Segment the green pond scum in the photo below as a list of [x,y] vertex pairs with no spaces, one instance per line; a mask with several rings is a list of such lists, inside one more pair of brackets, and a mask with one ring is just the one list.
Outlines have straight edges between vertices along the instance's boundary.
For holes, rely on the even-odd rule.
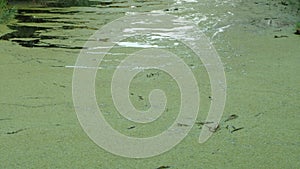
[[[208,169],[212,168],[229,169],[285,169],[300,168],[300,75],[300,35],[298,35],[300,15],[300,2],[296,0],[228,0],[222,1],[200,0],[133,0],[129,1],[115,0],[104,1],[100,0],[86,1],[8,1],[0,0],[0,78],[0,168],[6,169],[27,168],[73,168],[92,169],[96,168],[107,169]],[[155,11],[178,16],[194,22],[210,40],[221,58],[225,70],[227,85],[227,97],[225,109],[221,120],[217,127],[210,129],[213,134],[209,140],[202,144],[198,144],[199,132],[211,122],[205,121],[212,99],[210,83],[204,64],[183,45],[174,46],[175,42],[168,40],[159,43],[170,47],[191,69],[198,83],[200,96],[200,109],[195,123],[185,139],[169,151],[151,158],[137,159],[121,157],[110,153],[95,144],[82,129],[75,111],[72,98],[72,87],[73,67],[80,51],[91,35],[103,26],[121,17],[138,12],[152,12]],[[174,79],[168,74],[160,70],[150,69],[136,75],[130,86],[128,96],[134,106],[141,111],[149,109],[149,94],[153,88],[159,88],[165,91],[168,101],[165,111],[158,120],[147,124],[135,123],[126,119],[116,110],[111,95],[110,82],[115,69],[126,55],[141,49],[136,47],[122,48],[117,46],[109,52],[123,55],[106,55],[100,66],[95,79],[97,102],[104,116],[112,127],[125,135],[136,137],[148,137],[156,135],[167,129],[174,121],[180,107],[180,90]],[[145,41],[142,36],[123,41]],[[15,16],[8,22],[2,20],[9,16]],[[178,127],[189,127],[183,123],[177,123]],[[97,41],[108,41],[104,38]],[[11,14],[11,9],[15,9]]]

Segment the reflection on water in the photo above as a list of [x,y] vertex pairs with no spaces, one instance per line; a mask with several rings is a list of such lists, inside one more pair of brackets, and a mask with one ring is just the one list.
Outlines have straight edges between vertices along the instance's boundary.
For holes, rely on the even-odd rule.
[[[177,15],[193,22],[214,42],[219,41],[218,35],[229,29],[234,25],[239,25],[242,29],[253,30],[257,31],[267,29],[273,29],[280,32],[282,27],[288,26],[294,24],[300,9],[295,8],[296,4],[283,3],[275,1],[267,3],[259,2],[254,2],[246,3],[239,0],[228,0],[224,1],[218,0],[214,1],[206,0],[176,0],[156,1],[152,0],[148,1],[139,0],[131,1],[116,0],[112,1],[102,1],[70,0],[68,1],[45,1],[39,5],[31,3],[31,7],[20,7],[16,16],[17,23],[12,24],[8,26],[13,32],[0,36],[0,40],[3,40],[15,42],[24,47],[56,48],[75,49],[81,49],[83,42],[88,40],[87,37],[107,23],[126,15],[133,15],[137,12],[151,12],[172,14]],[[120,46],[156,47],[149,43],[141,44],[138,42],[121,42]],[[181,36],[179,35],[167,35],[162,32],[160,34],[152,35],[150,41],[157,40],[157,41],[174,36]],[[12,5],[21,1],[10,1]],[[124,31],[135,31],[135,27]],[[265,10],[265,6],[269,6],[269,10]],[[253,8],[253,4],[255,8],[251,10],[246,8]],[[254,10],[256,14],[252,14]],[[280,16],[277,12],[281,12]],[[225,44],[228,42],[221,42]]]
[[[7,40],[15,42],[24,47],[47,47],[56,48],[79,49],[83,42],[89,40],[81,38],[87,34],[91,35],[93,31],[98,30],[103,25],[127,14],[133,14],[136,12],[155,12],[166,13],[180,16],[197,24],[204,33],[214,41],[218,41],[218,35],[228,29],[233,25],[244,25],[244,29],[253,29],[259,27],[263,29],[270,28],[280,32],[281,27],[292,25],[295,21],[295,17],[289,13],[298,13],[295,8],[287,9],[289,3],[273,2],[268,3],[258,2],[253,2],[257,7],[250,11],[244,9],[251,3],[245,3],[238,0],[215,1],[205,0],[185,0],[147,1],[126,1],[120,0],[106,1],[67,0],[69,1],[45,1],[39,5],[35,4],[31,7],[21,7],[18,11],[16,18],[18,22],[9,26],[9,28],[15,31],[1,36],[0,40]],[[158,35],[153,35],[152,38],[157,39],[162,39],[166,36],[162,34]],[[252,11],[263,12],[263,15],[251,15]],[[265,5],[270,6],[270,11],[263,10]],[[11,4],[19,3],[21,1],[10,1]],[[277,15],[278,11],[282,11],[282,15]],[[292,10],[284,12],[281,9]],[[237,6],[242,9],[237,10]]]

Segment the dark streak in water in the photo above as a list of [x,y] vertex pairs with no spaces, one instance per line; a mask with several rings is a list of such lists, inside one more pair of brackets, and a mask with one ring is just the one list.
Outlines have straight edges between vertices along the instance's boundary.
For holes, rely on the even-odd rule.
[[0,121],[4,121],[13,120],[11,118],[1,118]]
[[[59,23],[70,24],[74,24],[74,22],[66,21],[59,21],[60,17],[45,18],[41,18],[35,17],[31,15],[28,15],[18,14],[14,17],[20,22],[18,23]],[[85,21],[84,23],[86,23]]]
[[81,12],[79,11],[63,11],[53,10],[37,9],[18,9],[18,13],[21,14],[29,14],[27,13],[35,14],[33,13],[38,14],[45,14],[43,13],[48,14],[73,14]]
[[22,128],[24,129],[20,129],[15,131],[6,132],[6,134],[12,135],[10,134],[16,134],[27,129],[28,128]]
[[170,168],[170,166],[166,166],[165,165],[161,166],[155,169],[165,169]]
[[241,128],[235,128],[230,132],[232,133],[238,131],[242,129],[244,129],[244,127],[239,127]]
[[52,65],[49,67],[58,68],[65,68],[65,66],[61,65]]
[[65,105],[67,103],[57,103],[49,104],[35,105],[18,104],[14,103],[0,103],[2,105],[14,106],[28,108],[37,108],[48,107],[61,105]]
[[27,96],[23,98],[26,99],[35,100],[42,99],[53,99],[53,97],[43,96]]
[[178,123],[176,124],[180,127],[188,127],[189,125],[188,124]]
[[83,49],[83,47],[79,46],[70,46],[58,44],[53,44],[44,42],[40,42],[40,40],[12,40],[13,42],[17,42],[19,44],[24,47],[28,47],[33,48],[33,47],[48,48],[56,48],[73,49]]

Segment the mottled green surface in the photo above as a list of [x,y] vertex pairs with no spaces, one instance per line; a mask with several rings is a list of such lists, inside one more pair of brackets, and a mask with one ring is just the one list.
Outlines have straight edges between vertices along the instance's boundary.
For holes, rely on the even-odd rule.
[[[147,11],[168,9],[169,13],[182,16],[195,21],[205,15],[208,19],[199,23],[199,27],[210,38],[217,50],[224,64],[228,86],[226,108],[218,131],[204,144],[197,143],[201,127],[196,123],[188,135],[183,141],[170,151],[159,156],[146,159],[129,159],[113,155],[105,151],[93,143],[83,131],[77,119],[72,100],[72,78],[73,70],[63,66],[74,65],[79,52],[75,49],[45,48],[30,48],[22,47],[15,42],[0,40],[0,168],[99,168],[126,169],[137,168],[154,169],[164,165],[174,169],[217,168],[263,168],[282,169],[299,168],[300,146],[300,97],[300,65],[300,37],[294,34],[295,23],[300,19],[299,14],[295,8],[283,5],[276,1],[255,1],[246,1],[240,2],[232,0],[219,2],[201,1],[202,2],[176,4],[172,1],[168,2],[148,1],[148,6],[142,3],[137,3],[142,7],[134,8],[127,8],[135,4],[121,3],[125,8],[98,8],[94,7],[84,8],[51,9],[65,11],[80,11],[79,13],[62,15],[56,14],[32,14],[36,17],[60,17],[59,21],[72,21],[77,22],[77,28],[65,30],[60,29],[62,23],[18,23],[22,25],[33,25],[58,28],[41,34],[50,35],[70,36],[67,40],[60,39],[48,40],[44,42],[74,46],[83,46],[84,42],[95,30],[106,23],[123,16],[125,11]],[[153,70],[139,74],[132,84],[130,90],[133,94],[130,98],[135,106],[140,109],[147,109],[147,99],[139,100],[139,95],[147,98],[149,92],[157,81],[162,81],[161,88],[165,90],[169,99],[168,112],[155,123],[144,125],[130,123],[118,115],[109,98],[109,81],[112,71],[106,70],[97,74],[97,91],[108,97],[97,96],[100,107],[106,113],[105,116],[114,128],[125,134],[142,137],[156,134],[162,131],[172,123],[172,116],[168,116],[176,113],[178,109],[179,93],[177,85],[168,75],[161,73],[159,77],[146,78],[147,73],[154,73],[158,71]],[[188,58],[184,58],[187,63],[194,63],[196,67],[193,71],[197,74],[200,87],[201,101],[201,108],[197,121],[204,121],[209,107],[209,82],[204,68],[199,61]],[[237,114],[237,118],[229,121],[225,120],[232,114]],[[222,32],[215,34],[222,26],[231,25]],[[1,35],[10,30],[1,25]],[[231,133],[232,126],[243,129]],[[104,62],[113,67],[117,62]],[[133,124],[136,128],[128,130]],[[279,39],[275,37],[285,35]]]

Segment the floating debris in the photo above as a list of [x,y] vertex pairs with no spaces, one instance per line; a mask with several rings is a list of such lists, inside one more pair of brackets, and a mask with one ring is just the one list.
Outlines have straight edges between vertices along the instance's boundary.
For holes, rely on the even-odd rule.
[[131,126],[127,128],[128,130],[136,128],[136,126]]
[[189,125],[188,124],[178,123],[177,124],[178,126],[183,127],[188,127]]
[[161,166],[155,169],[166,169],[172,167],[170,166],[163,166],[165,165]]
[[217,125],[212,127],[208,126],[207,126],[209,129],[209,131],[214,133],[220,130],[221,129],[219,124],[217,124]]
[[224,122],[225,122],[236,119],[237,117],[238,119],[238,115],[234,114],[230,115]]
[[274,38],[287,38],[289,36],[285,35],[275,35]]
[[242,129],[244,129],[244,127],[239,127],[241,128],[236,128],[231,131],[231,133],[238,131]]
[[143,96],[138,95],[140,96],[138,96],[139,100],[139,101],[144,100]]
[[27,129],[28,128],[22,128],[24,129],[15,130],[17,131],[6,132],[6,134],[11,135],[12,134],[16,134]]
[[201,125],[210,124],[214,122],[197,122],[194,124]]
[[150,73],[145,76],[148,78],[150,78],[155,76],[159,76],[161,74],[158,72],[154,72],[156,73]]
[[242,127],[236,128],[235,126],[231,125],[227,125],[226,128],[227,129],[231,132],[229,133],[231,133],[244,129],[244,127]]

